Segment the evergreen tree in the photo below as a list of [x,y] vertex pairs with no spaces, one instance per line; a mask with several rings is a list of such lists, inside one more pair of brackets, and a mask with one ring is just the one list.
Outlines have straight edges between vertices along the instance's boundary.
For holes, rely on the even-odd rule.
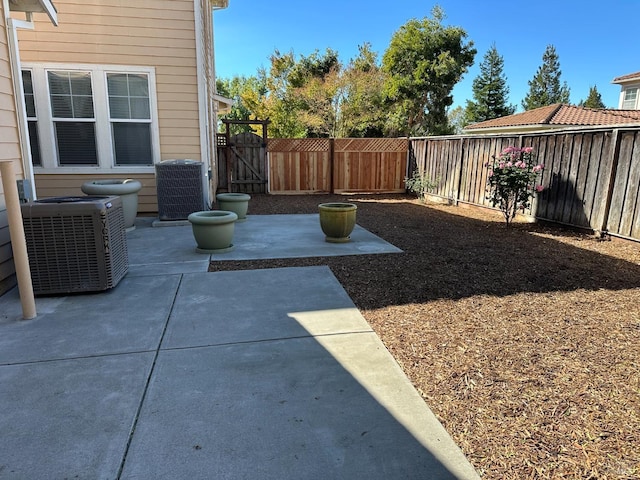
[[597,109],[602,108],[606,108],[602,100],[601,95],[598,91],[596,85],[590,87],[589,94],[586,100],[581,100],[579,105],[588,108],[592,108]]
[[529,86],[529,91],[522,103],[524,109],[529,110],[557,103],[568,104],[570,96],[570,90],[566,83],[561,84],[560,78],[561,74],[559,58],[553,45],[548,45],[543,55],[542,59],[543,63],[538,69],[533,79],[528,82]]
[[508,105],[508,100],[509,90],[506,77],[503,72],[504,64],[503,57],[499,55],[494,43],[485,55],[480,66],[480,75],[474,79],[472,87],[473,95],[473,100],[468,100],[466,105],[465,118],[466,124],[484,121],[513,114],[516,109],[516,105]]

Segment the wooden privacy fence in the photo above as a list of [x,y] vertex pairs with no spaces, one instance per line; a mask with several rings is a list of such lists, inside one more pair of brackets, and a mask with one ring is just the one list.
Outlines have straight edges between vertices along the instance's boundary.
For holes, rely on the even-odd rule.
[[486,163],[508,146],[533,147],[536,161],[545,165],[541,179],[544,190],[536,196],[528,213],[540,219],[590,229],[640,241],[640,127],[613,128],[609,127],[508,135],[490,135],[416,138],[409,141],[409,172],[417,169],[437,182],[437,186],[432,194],[454,203],[462,202],[483,206],[490,206],[486,192],[488,168]]
[[405,191],[404,180],[406,173],[408,145],[408,139],[394,139],[382,138],[360,139],[339,138],[335,139],[309,138],[305,139],[268,139],[269,191],[274,194],[301,193],[341,193],[350,192],[383,193],[396,193]]

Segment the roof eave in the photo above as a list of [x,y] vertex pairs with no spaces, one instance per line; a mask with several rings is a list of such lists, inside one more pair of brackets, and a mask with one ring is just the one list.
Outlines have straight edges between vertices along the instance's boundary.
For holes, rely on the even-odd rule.
[[230,0],[209,0],[211,5],[213,9],[224,9],[228,7],[229,1]]
[[527,132],[531,131],[555,129],[561,127],[556,125],[542,124],[529,124],[527,125],[519,125],[496,127],[492,127],[469,129],[463,129],[463,133],[468,134],[477,134],[475,133],[483,134],[485,133],[490,134],[499,133],[522,132]]
[[9,11],[31,13],[46,13],[49,17],[52,23],[56,26],[58,25],[57,11],[51,0],[9,0]]

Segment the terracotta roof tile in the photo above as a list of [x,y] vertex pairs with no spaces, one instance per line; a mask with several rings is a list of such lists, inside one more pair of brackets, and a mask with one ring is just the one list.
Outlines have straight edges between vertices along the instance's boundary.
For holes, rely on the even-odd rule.
[[637,72],[633,73],[617,77],[613,79],[612,83],[619,83],[626,82],[634,80],[640,80],[640,72]]
[[525,125],[546,124],[560,106],[562,104],[555,104],[519,113],[473,124],[467,126],[466,129],[488,128]]
[[545,125],[568,126],[608,125],[634,123],[640,123],[640,110],[593,109],[570,105],[555,104],[523,112],[469,125],[464,129],[471,130],[504,127],[509,127]]

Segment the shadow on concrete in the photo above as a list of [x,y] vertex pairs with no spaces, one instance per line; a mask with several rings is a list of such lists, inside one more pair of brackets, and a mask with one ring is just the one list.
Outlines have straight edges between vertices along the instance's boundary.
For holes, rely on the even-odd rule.
[[[0,323],[0,336],[3,354],[0,369],[1,431],[7,434],[0,463],[0,478],[107,478],[130,479],[219,478],[312,478],[411,478],[420,479],[477,478],[473,470],[327,267],[251,271],[127,277],[115,288],[107,293],[38,299],[41,315],[34,321],[7,320]],[[16,291],[0,298],[0,311],[19,310]]]

